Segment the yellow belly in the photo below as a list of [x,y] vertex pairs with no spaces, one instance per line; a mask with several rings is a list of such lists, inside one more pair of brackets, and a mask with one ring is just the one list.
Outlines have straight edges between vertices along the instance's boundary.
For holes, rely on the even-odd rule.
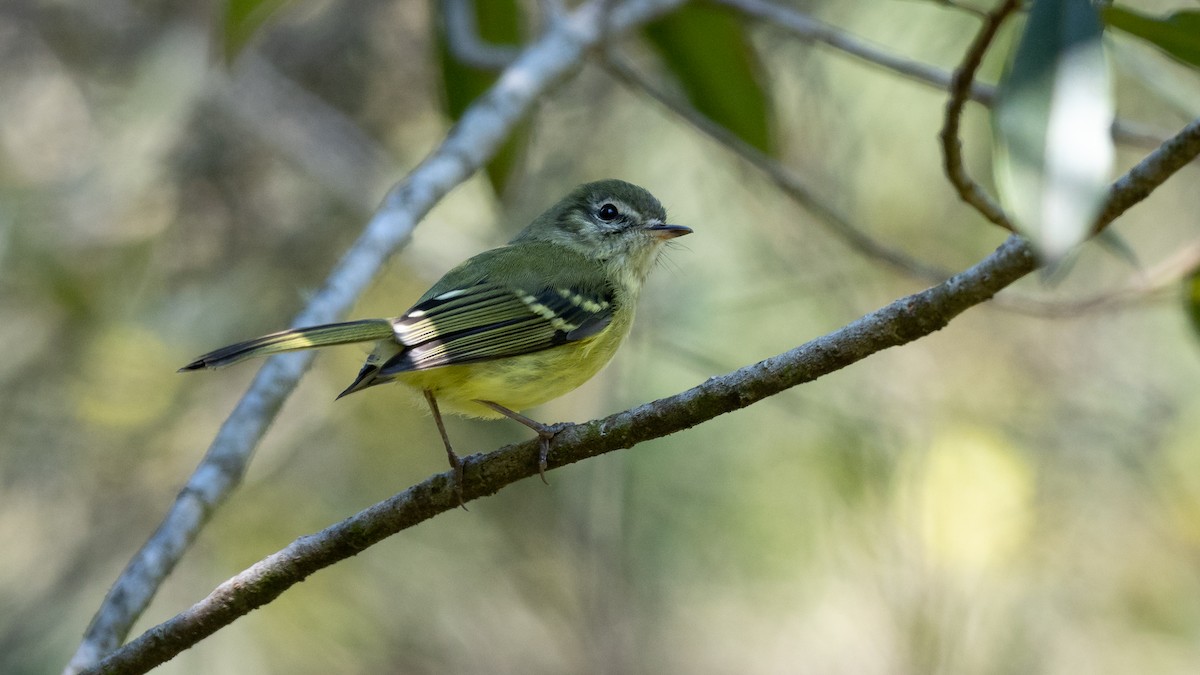
[[442,410],[472,417],[498,418],[502,415],[476,401],[491,401],[514,411],[530,408],[558,397],[578,387],[592,377],[607,364],[628,331],[628,322],[615,322],[593,338],[534,353],[499,360],[448,366],[399,374],[396,380],[413,388],[432,391]]

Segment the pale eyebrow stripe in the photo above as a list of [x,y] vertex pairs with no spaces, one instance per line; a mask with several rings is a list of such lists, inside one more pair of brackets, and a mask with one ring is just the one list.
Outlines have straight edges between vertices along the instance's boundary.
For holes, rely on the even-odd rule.
[[643,214],[626,202],[618,198],[611,198],[606,198],[600,199],[593,203],[592,208],[594,210],[607,203],[610,203],[617,207],[623,216],[634,216],[638,220],[643,219]]

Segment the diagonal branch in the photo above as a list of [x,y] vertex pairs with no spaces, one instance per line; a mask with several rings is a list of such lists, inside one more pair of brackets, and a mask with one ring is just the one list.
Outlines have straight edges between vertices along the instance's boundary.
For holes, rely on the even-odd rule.
[[[1032,250],[1020,237],[1012,236],[990,255],[971,268],[927,290],[900,299],[829,334],[778,355],[705,382],[685,392],[595,421],[566,428],[556,436],[548,466],[554,468],[686,429],[730,411],[741,409],[782,391],[846,367],[884,349],[905,344],[944,328],[958,314],[988,299],[1037,267]],[[153,628],[104,660],[92,673],[141,673],[167,660],[254,609],[260,607],[316,571],[351,556],[393,534],[458,506],[451,471],[432,477],[321,532],[301,538],[217,587],[208,597],[173,618]],[[1200,154],[1200,123],[1197,119],[1113,184],[1098,228],[1102,228]],[[489,495],[536,472],[538,443],[531,441],[468,458],[463,498],[469,500]]]
[[[990,298],[993,294],[1035,268],[1036,262],[1027,244],[1014,236],[977,266],[933,288],[902,299],[839,330],[784,353],[703,383],[691,390],[592,422],[572,426],[557,434],[549,460],[550,469],[625,448],[690,427],[840,369],[884,349],[910,342],[942,328],[957,314]],[[314,572],[357,554],[387,537],[459,506],[452,471],[434,476],[327,529],[299,539],[217,587],[208,597],[120,648],[87,673],[141,674],[182,652],[243,615],[266,604]],[[462,499],[468,501],[492,494],[506,486],[537,473],[538,442],[531,441],[468,458]]]
[[[384,261],[406,243],[416,225],[439,199],[485,164],[538,98],[578,67],[597,43],[646,22],[681,4],[684,0],[629,0],[612,8],[603,0],[594,0],[557,21],[506,70],[491,90],[472,105],[440,146],[389,193],[354,245],[350,248],[303,311],[296,316],[294,325],[328,323],[344,313],[380,269]],[[212,514],[241,481],[256,445],[312,360],[312,354],[281,355],[267,361],[216,436],[205,455],[160,525],[127,565],[103,601],[66,669],[67,674],[92,666],[121,643],[165,579]]]

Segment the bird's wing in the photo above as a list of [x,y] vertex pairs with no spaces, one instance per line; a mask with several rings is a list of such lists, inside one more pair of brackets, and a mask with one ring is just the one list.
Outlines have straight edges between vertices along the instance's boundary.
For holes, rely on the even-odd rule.
[[614,309],[612,292],[587,291],[566,287],[551,287],[529,290],[493,283],[486,280],[473,285],[442,292],[419,303],[393,322],[395,338],[405,349],[381,365],[379,374],[388,375],[449,365],[498,359],[536,352],[597,335],[611,322]]

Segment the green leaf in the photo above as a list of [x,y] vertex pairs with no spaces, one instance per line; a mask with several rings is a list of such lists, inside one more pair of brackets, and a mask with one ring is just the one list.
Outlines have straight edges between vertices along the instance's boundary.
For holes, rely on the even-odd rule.
[[[435,22],[437,55],[441,66],[441,81],[445,111],[452,120],[457,121],[471,104],[492,86],[499,77],[499,72],[476,67],[461,61],[454,56],[448,45],[444,16],[440,15],[442,2],[435,2],[439,12],[439,20]],[[517,0],[471,0],[481,41],[494,45],[518,45],[521,39],[520,20]],[[522,123],[513,132],[487,165],[486,170],[490,182],[497,194],[503,194],[529,134],[528,124]]]
[[1186,310],[1193,329],[1199,338],[1200,336],[1200,270],[1194,270],[1184,281]]
[[222,40],[225,63],[231,63],[253,35],[276,11],[284,6],[290,0],[227,0],[224,4],[224,20]]
[[1178,60],[1194,67],[1200,67],[1200,10],[1181,10],[1162,18],[1157,18],[1114,6],[1109,6],[1103,10],[1103,18],[1107,24],[1151,43]]
[[768,98],[759,81],[761,66],[747,36],[745,28],[739,17],[714,7],[690,4],[647,26],[644,32],[679,82],[692,105],[699,111],[757,149],[767,153],[772,153]]
[[1046,260],[1057,260],[1091,234],[1094,222],[1105,197],[1114,154],[1110,131],[1114,113],[1110,76],[1102,45],[1102,24],[1089,0],[1035,0],[1012,61],[999,86],[991,123],[995,140],[994,171],[1001,199],[1022,234],[1028,237]]

